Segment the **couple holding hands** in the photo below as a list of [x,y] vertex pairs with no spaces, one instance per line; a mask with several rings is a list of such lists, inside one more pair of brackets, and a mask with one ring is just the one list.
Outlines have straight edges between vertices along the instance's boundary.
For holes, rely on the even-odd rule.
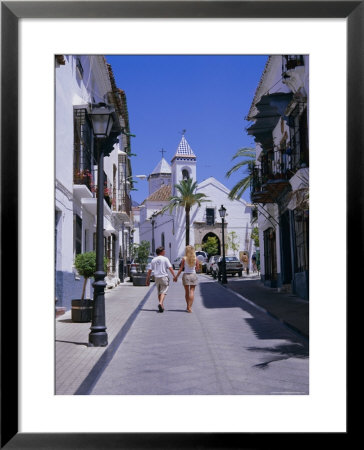
[[193,305],[195,289],[198,283],[196,271],[199,267],[199,262],[196,256],[194,248],[190,245],[187,244],[184,258],[182,258],[181,264],[178,272],[176,275],[169,260],[165,255],[165,251],[164,247],[157,247],[156,252],[157,256],[151,261],[151,269],[149,269],[147,274],[146,285],[149,286],[150,282],[150,276],[153,269],[154,273],[154,277],[158,292],[158,298],[159,302],[158,307],[160,313],[164,312],[164,299],[169,287],[169,281],[168,270],[172,273],[174,282],[177,282],[180,273],[184,270],[182,281],[185,291],[185,298],[187,306],[187,312],[191,314]]

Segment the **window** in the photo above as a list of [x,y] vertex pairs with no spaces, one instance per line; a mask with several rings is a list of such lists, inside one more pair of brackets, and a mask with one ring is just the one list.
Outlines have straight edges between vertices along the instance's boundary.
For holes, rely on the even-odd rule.
[[275,231],[273,228],[269,228],[264,231],[264,246],[265,268],[265,280],[277,280],[277,273],[276,250],[276,240]]
[[188,180],[190,178],[189,173],[187,169],[183,169],[185,170],[182,170],[182,176],[183,180]]
[[84,70],[81,62],[80,57],[77,56],[76,59],[76,67],[78,71],[79,75],[81,79],[83,78]]
[[308,215],[307,211],[294,210],[294,215],[295,242],[295,272],[302,272],[308,270],[309,253],[308,236],[309,238]]
[[291,169],[297,169],[301,167],[308,166],[309,162],[308,154],[309,150],[308,143],[307,112],[307,108],[302,108],[302,105],[298,104],[292,112],[289,117],[290,137],[290,146],[289,153],[291,156]]
[[93,166],[96,165],[96,161],[93,156],[92,143],[92,138],[91,125],[87,117],[85,109],[75,109],[74,112],[74,184],[86,184],[92,192],[95,175],[93,172]]
[[113,233],[111,237],[112,238],[112,242],[111,243],[112,247],[111,256],[112,254],[111,265],[111,270],[114,274],[116,271],[116,264],[117,254],[116,241],[116,237]]
[[215,219],[215,209],[211,208],[206,208],[206,224],[209,225],[214,225]]
[[161,246],[165,247],[165,236],[164,231],[161,235]]
[[304,64],[304,60],[302,55],[283,55],[282,62],[282,73],[287,72],[285,71],[291,70],[298,66],[303,66]]
[[82,253],[82,220],[76,213],[74,216],[74,247],[75,255]]

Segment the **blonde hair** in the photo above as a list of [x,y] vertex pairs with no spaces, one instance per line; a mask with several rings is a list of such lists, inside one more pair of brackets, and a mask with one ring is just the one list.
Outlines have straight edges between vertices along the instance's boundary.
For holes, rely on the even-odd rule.
[[194,248],[190,245],[187,245],[185,251],[185,260],[188,264],[190,267],[194,267],[196,263],[196,256]]

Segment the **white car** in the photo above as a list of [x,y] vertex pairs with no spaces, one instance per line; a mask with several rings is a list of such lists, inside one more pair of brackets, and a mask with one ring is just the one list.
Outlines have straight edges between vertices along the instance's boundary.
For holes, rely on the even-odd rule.
[[202,267],[202,272],[206,272],[206,265],[208,261],[208,254],[204,251],[196,251],[195,253],[197,258],[200,262]]
[[[132,261],[130,267],[130,281],[133,281],[133,276],[140,272],[139,263],[136,258],[133,260]],[[151,262],[154,257],[155,256],[150,255],[149,257],[148,255],[148,261],[145,270],[146,274],[150,268],[151,270]],[[154,281],[154,273],[152,270],[150,280],[153,281]]]
[[181,267],[180,266],[182,259],[182,257],[179,257],[175,259],[172,264],[173,268],[173,269],[177,270]]
[[212,272],[212,268],[213,264],[217,261],[220,256],[221,255],[214,255],[213,257],[212,255],[206,265],[206,272],[207,274],[211,274]]

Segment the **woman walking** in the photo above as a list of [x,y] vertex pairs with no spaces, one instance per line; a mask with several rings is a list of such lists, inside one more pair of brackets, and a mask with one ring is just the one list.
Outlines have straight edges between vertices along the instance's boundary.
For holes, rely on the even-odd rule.
[[194,299],[195,288],[198,283],[196,272],[199,268],[199,262],[196,256],[194,248],[191,245],[187,245],[185,251],[185,255],[182,259],[180,267],[178,272],[174,279],[176,282],[181,272],[184,270],[182,281],[185,291],[185,296],[187,307],[187,312],[192,314],[192,306]]

